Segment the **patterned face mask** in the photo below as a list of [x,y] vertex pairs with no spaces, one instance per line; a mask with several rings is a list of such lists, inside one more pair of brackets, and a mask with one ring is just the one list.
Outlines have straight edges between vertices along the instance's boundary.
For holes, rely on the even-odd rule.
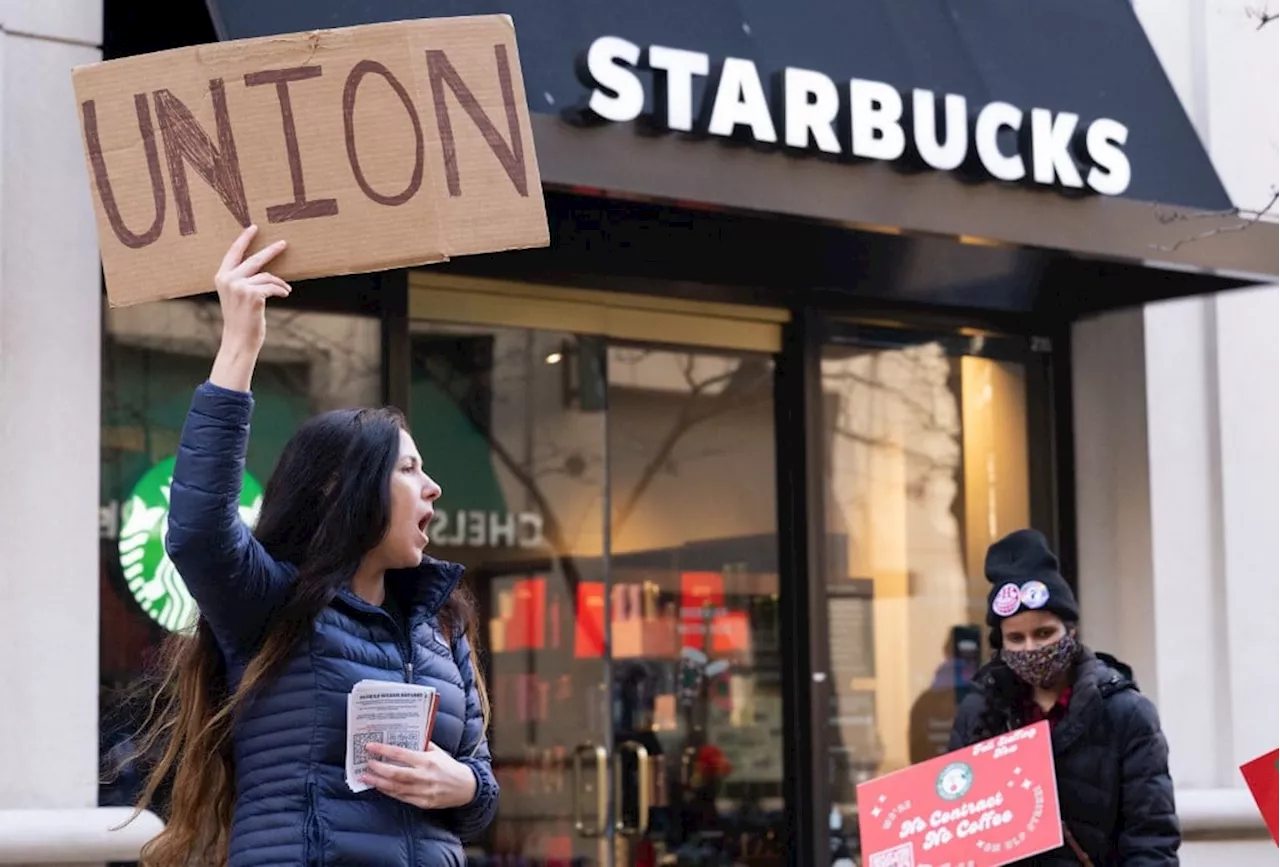
[[1022,680],[1030,685],[1045,689],[1055,685],[1074,663],[1079,646],[1072,634],[1068,631],[1057,642],[1031,650],[1011,651],[1002,649],[1001,657],[1013,672]]

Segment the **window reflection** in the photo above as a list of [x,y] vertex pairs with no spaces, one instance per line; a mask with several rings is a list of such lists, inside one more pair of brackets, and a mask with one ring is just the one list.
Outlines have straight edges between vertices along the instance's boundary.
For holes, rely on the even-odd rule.
[[830,642],[831,697],[828,771],[833,805],[849,823],[856,815],[856,784],[945,752],[949,728],[968,681],[985,657],[984,605],[987,587],[981,568],[986,547],[1009,530],[1030,524],[1027,424],[1027,380],[1023,363],[960,353],[939,341],[885,346],[828,346],[821,361],[827,476],[827,596]]
[[488,328],[416,322],[412,332],[410,423],[427,469],[442,487],[431,535],[433,556],[464,564],[485,628],[485,659],[494,719],[489,742],[502,792],[497,819],[473,853],[472,863],[484,865],[487,855],[521,854],[538,859],[578,857],[595,864],[601,855],[598,842],[576,834],[574,819],[598,827],[597,794],[594,759],[587,760],[580,792],[574,789],[570,763],[579,745],[606,743],[608,725],[603,622],[574,615],[590,588],[601,585],[602,576],[605,427],[602,406],[572,398],[566,379],[568,367],[599,367],[602,359],[594,345],[564,333],[511,328]]
[[[666,853],[695,865],[727,851],[755,864],[781,863],[785,847],[771,360],[767,355],[724,354],[609,342],[601,338],[546,331],[419,322],[413,326],[412,425],[426,464],[443,488],[432,536],[436,555],[464,563],[484,614],[494,721],[490,742],[503,791],[499,815],[471,863],[655,863]],[[590,836],[611,820],[617,830],[611,843]]]
[[[609,450],[612,572],[621,607],[611,612],[616,681],[625,689],[636,682],[641,699],[623,702],[615,718],[616,742],[638,741],[657,757],[652,828],[617,863],[653,863],[666,852],[689,864],[748,863],[762,866],[783,863],[789,847],[782,788],[784,755],[779,630],[772,360],[766,355],[704,352],[616,345],[608,353]],[[624,793],[635,791],[624,768]],[[623,813],[631,810],[630,796],[624,796]]]

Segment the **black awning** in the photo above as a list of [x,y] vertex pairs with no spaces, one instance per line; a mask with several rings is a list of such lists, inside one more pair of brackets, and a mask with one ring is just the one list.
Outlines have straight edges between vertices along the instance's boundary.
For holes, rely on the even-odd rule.
[[[852,226],[886,227],[1070,252],[1091,259],[1117,260],[1233,273],[1271,280],[1277,272],[1277,235],[1274,223],[1246,223],[1232,212],[1232,204],[1129,3],[1123,0],[206,0],[220,39],[241,38],[427,16],[510,13],[516,27],[544,182],[551,189],[593,191],[620,198],[695,202],[734,209],[797,215]],[[887,166],[798,157],[722,141],[692,141],[679,133],[656,136],[637,124],[574,125],[566,120],[591,89],[575,73],[575,63],[600,36],[617,36],[643,48],[658,45],[707,53],[713,74],[694,78],[694,107],[714,78],[714,64],[728,56],[751,60],[768,87],[768,77],[792,66],[822,73],[842,89],[855,77],[886,83],[906,94],[915,87],[965,97],[971,116],[977,107],[1002,100],[1027,112],[1039,108],[1079,115],[1080,129],[1102,117],[1120,122],[1129,130],[1123,147],[1133,174],[1121,196],[1070,194],[997,182],[972,183],[942,172],[903,173]],[[654,88],[646,77],[646,112],[653,109]]]
[[520,0],[514,3],[466,0],[208,0],[221,38],[238,38],[407,18],[504,12],[515,19],[530,107],[550,114],[583,100],[585,90],[574,74],[574,60],[600,35],[620,36],[641,46],[660,45],[705,52],[713,58],[740,57],[754,60],[762,75],[791,66],[821,71],[838,83],[856,77],[886,82],[904,91],[916,87],[966,96],[971,106],[1001,100],[1028,109],[1039,107],[1074,112],[1086,120],[1107,116],[1129,125],[1130,137],[1125,147],[1134,171],[1127,198],[1212,211],[1232,206],[1192,126],[1134,14],[1125,0],[785,0],[642,0]]

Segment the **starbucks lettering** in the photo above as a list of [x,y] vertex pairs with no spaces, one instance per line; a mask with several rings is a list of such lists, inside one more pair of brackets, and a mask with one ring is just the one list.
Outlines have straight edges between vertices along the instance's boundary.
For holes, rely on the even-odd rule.
[[[772,76],[772,100],[753,60],[728,56],[714,66],[706,53],[657,45],[646,48],[616,36],[598,37],[578,64],[580,80],[590,89],[584,113],[595,121],[627,123],[643,117],[646,95],[641,73],[648,72],[653,80],[651,125],[662,130],[732,139],[843,158],[912,164],[937,171],[965,171],[995,180],[1116,196],[1124,193],[1131,181],[1131,167],[1124,147],[1130,133],[1123,123],[1103,116],[1086,123],[1074,112],[1038,107],[1024,109],[1001,100],[975,106],[963,96],[915,88],[906,93],[882,81],[852,78],[841,88],[825,73],[790,66]],[[694,105],[694,81],[707,79],[702,105]]]

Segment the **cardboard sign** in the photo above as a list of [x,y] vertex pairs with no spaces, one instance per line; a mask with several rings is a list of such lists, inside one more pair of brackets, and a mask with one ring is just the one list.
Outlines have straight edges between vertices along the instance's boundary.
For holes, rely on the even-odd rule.
[[1063,836],[1048,722],[1043,721],[858,785],[857,794],[863,863],[867,867],[998,867],[1063,846]]
[[209,291],[221,256],[244,227],[256,222],[258,247],[286,238],[291,246],[270,267],[283,279],[300,279],[441,262],[452,256],[548,245],[548,228],[512,20],[503,14],[398,22],[196,46],[78,67],[73,73],[109,302],[118,306]]
[[1280,748],[1255,759],[1241,766],[1240,770],[1262,814],[1265,823],[1274,841],[1280,846],[1280,776]]

